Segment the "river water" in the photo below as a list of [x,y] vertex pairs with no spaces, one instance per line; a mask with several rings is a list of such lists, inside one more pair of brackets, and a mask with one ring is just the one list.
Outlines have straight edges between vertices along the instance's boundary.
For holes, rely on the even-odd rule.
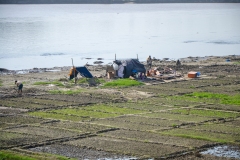
[[175,59],[191,56],[213,56],[240,55],[240,4],[232,3],[165,3],[161,4],[75,4],[29,5],[0,5],[0,68],[12,69],[17,70],[24,69],[68,66],[72,66],[72,58],[75,66],[80,66],[87,63],[91,64],[99,58],[106,64],[114,60],[116,54],[117,59],[126,58],[138,58],[144,62],[149,55],[158,59],[166,58]]

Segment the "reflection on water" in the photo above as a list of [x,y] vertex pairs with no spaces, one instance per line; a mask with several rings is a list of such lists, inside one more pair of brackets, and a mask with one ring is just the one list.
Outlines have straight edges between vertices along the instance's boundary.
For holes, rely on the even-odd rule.
[[[83,5],[79,4],[51,5],[0,5],[0,68],[15,69],[27,69],[35,67],[41,68],[46,67],[63,66],[67,66],[71,65],[71,58],[80,61],[83,57],[113,59],[116,53],[117,58],[134,58],[137,54],[141,62],[150,55],[159,59],[166,58],[176,59],[191,56],[212,56],[236,55],[240,54],[240,4],[224,4],[220,3],[210,4],[209,3],[169,4],[163,4],[128,4],[110,5],[96,4],[92,5],[88,4]],[[29,62],[30,56],[34,57]],[[12,64],[17,63],[17,65]]]

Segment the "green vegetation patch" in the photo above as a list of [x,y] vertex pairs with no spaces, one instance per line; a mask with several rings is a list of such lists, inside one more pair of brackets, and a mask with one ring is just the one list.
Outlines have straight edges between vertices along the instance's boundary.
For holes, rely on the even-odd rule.
[[240,113],[234,112],[228,112],[222,111],[210,110],[194,109],[191,108],[187,109],[177,109],[170,111],[174,113],[179,113],[187,115],[196,115],[208,117],[226,118],[236,118],[240,116]]
[[110,129],[112,128],[110,127],[100,125],[92,124],[81,122],[77,122],[63,121],[59,121],[57,122],[47,123],[41,124],[41,126],[45,126],[59,128],[73,130],[77,130],[83,132],[94,132]]
[[197,123],[205,121],[212,119],[212,118],[202,116],[190,115],[175,114],[166,112],[157,112],[153,113],[149,113],[142,116],[144,116],[156,118],[162,118],[172,120],[178,120],[190,123],[192,122]]
[[83,89],[79,89],[77,90],[49,90],[49,93],[54,94],[61,94],[70,95],[77,94],[83,92]]
[[226,94],[211,93],[207,92],[194,92],[196,93],[186,94],[182,96],[181,95],[181,99],[183,97],[188,99],[189,100],[196,101],[200,100],[198,101],[210,100],[217,101],[221,104],[239,105],[240,105],[240,94],[232,95],[231,96]]
[[106,82],[104,85],[104,87],[125,87],[134,86],[143,85],[144,83],[134,80],[128,78],[126,79],[120,79],[114,80],[110,82]]
[[109,132],[105,132],[101,134],[104,136],[118,138],[124,139],[128,139],[138,141],[154,143],[160,143],[168,145],[181,146],[187,147],[189,148],[193,148],[209,144],[212,144],[208,141],[198,140],[189,138],[185,138],[174,136],[163,135],[155,132],[138,131],[128,130],[124,130],[120,129],[118,130],[113,131]]
[[141,101],[138,102],[132,103],[114,103],[113,106],[122,107],[124,107],[134,109],[148,111],[157,111],[169,109],[172,107],[159,105],[145,103],[141,103]]
[[232,64],[240,65],[240,61],[237,61]]
[[0,86],[4,85],[2,83],[4,82],[0,79]]
[[240,135],[240,127],[234,126],[234,125],[218,124],[205,124],[203,125],[198,125],[193,127],[193,129],[208,131],[215,132],[230,134],[233,134]]
[[88,120],[91,118],[87,116],[87,117],[76,116],[72,115],[61,114],[57,114],[52,112],[32,112],[28,114],[34,116],[39,117],[51,119],[63,120],[78,121]]
[[40,117],[45,118],[57,119],[66,120],[77,121],[81,121],[88,120],[96,118],[106,118],[119,116],[121,114],[112,113],[108,113],[93,111],[86,110],[80,109],[63,109],[59,110],[54,110],[46,112],[36,112],[28,113],[31,115]]
[[45,153],[41,153],[37,152],[38,153],[24,151],[20,150],[18,151],[2,150],[0,152],[0,160],[76,160],[74,159],[62,156],[50,154]]
[[119,116],[121,114],[115,113],[110,113],[94,111],[81,109],[73,108],[75,109],[68,108],[67,109],[53,110],[51,112],[59,114],[73,115],[81,117],[99,118],[106,118]]
[[214,142],[225,143],[239,143],[239,135],[233,135],[223,133],[219,133],[206,131],[192,129],[181,129],[177,128],[177,129],[168,130],[160,132],[161,133],[167,135],[177,136],[186,138],[190,138],[202,140],[206,140]]
[[120,116],[122,117],[118,117],[109,119],[99,119],[95,121],[91,121],[97,124],[110,126],[119,128],[135,130],[144,131],[149,131],[160,130],[165,129],[172,128],[173,125],[179,125],[183,122],[178,121],[174,121],[159,119],[149,118],[137,116]]
[[0,150],[3,147],[12,147],[21,145],[25,144],[34,143],[41,141],[47,140],[47,138],[42,136],[32,135],[31,135],[27,133],[28,134],[15,133],[4,131],[0,131]]
[[38,160],[35,158],[31,158],[31,157],[18,154],[9,152],[7,151],[0,151],[0,160]]
[[58,86],[65,86],[61,83],[63,82],[57,81],[54,81],[50,82],[36,82],[32,85],[48,85],[52,84]]
[[22,116],[18,115],[12,116],[8,115],[10,116],[1,116],[0,118],[0,122],[4,123],[17,124],[26,124],[39,123],[45,121],[42,119],[37,118],[28,116]]
[[91,111],[98,111],[110,113],[121,114],[135,114],[144,113],[144,111],[133,109],[126,108],[122,108],[114,106],[101,105],[98,105],[94,106],[86,107],[83,109]]
[[193,107],[196,108],[200,108],[211,109],[222,110],[229,111],[233,111],[240,112],[240,108],[239,105],[232,105],[218,104],[209,104],[205,105],[198,105]]

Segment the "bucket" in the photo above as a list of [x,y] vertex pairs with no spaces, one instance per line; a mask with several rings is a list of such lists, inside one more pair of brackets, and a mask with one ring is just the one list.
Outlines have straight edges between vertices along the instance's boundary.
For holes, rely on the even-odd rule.
[[196,73],[197,77],[198,77],[202,74],[199,72]]

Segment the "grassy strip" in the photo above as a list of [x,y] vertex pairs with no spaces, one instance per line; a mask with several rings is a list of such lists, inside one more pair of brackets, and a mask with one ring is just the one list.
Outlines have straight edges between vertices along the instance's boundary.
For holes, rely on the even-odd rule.
[[1,79],[0,82],[0,86],[2,86],[3,81]]
[[101,105],[97,105],[95,106],[87,107],[83,108],[86,110],[93,111],[99,111],[111,113],[126,114],[135,114],[142,113],[145,111],[138,110],[127,108],[123,108],[112,106]]
[[[180,99],[185,98],[183,99],[195,102],[198,101],[213,102],[217,102],[221,104],[238,105],[240,105],[240,94],[237,94],[233,96],[231,95],[232,96],[225,94],[212,93],[206,92],[194,92],[196,93],[186,94],[184,95],[179,97]],[[175,98],[177,98],[176,96]]]
[[105,83],[104,86],[105,87],[125,87],[134,86],[143,85],[143,83],[138,81],[134,80],[127,78],[129,79],[119,79],[109,82]]
[[53,82],[36,82],[32,85],[48,85],[53,84],[57,86],[65,86],[61,83],[63,82],[55,81],[51,81]]
[[32,112],[28,114],[30,115],[43,118],[48,118],[52,119],[65,120],[75,121],[78,122],[76,121],[88,120],[91,118],[89,117],[85,117],[75,116],[71,115],[59,114],[48,112]]
[[101,112],[91,111],[80,109],[70,109],[66,108],[68,109],[54,110],[52,112],[61,114],[72,115],[83,117],[99,118],[106,118],[119,116],[121,114],[111,113],[107,113]]
[[30,158],[32,157],[25,156],[18,154],[12,153],[5,151],[0,151],[0,160],[38,160],[35,158]]
[[23,154],[11,151],[7,151],[4,150],[0,151],[0,160],[76,160],[72,158],[69,158],[62,156],[47,154],[42,153],[44,154],[35,153],[37,154],[30,154],[24,153],[27,155],[23,155]]
[[54,94],[62,94],[71,95],[80,93],[84,90],[81,89],[77,89],[79,90],[49,90],[49,93]]
[[207,117],[211,117],[226,118],[236,118],[240,116],[240,113],[227,112],[221,111],[209,110],[193,109],[177,109],[170,111],[174,113],[179,113],[187,115],[197,115]]
[[195,129],[207,131],[218,132],[226,133],[237,134],[239,135],[240,133],[240,127],[232,126],[234,125],[218,124],[207,123],[203,125],[199,125],[192,127]]
[[215,133],[207,131],[202,131],[191,129],[171,129],[173,130],[169,130],[161,132],[159,133],[166,135],[179,136],[177,137],[191,138],[195,139],[211,141],[215,142],[224,143],[240,143],[238,142],[239,136],[236,136],[227,134],[219,133]]
[[240,65],[240,61],[237,61],[232,64]]
[[[78,84],[89,83],[87,78],[80,78],[82,79],[78,79],[77,84],[78,82]],[[97,78],[94,80],[98,83],[105,83],[106,81],[104,79],[100,78]],[[73,83],[74,83],[74,82],[73,81]]]

